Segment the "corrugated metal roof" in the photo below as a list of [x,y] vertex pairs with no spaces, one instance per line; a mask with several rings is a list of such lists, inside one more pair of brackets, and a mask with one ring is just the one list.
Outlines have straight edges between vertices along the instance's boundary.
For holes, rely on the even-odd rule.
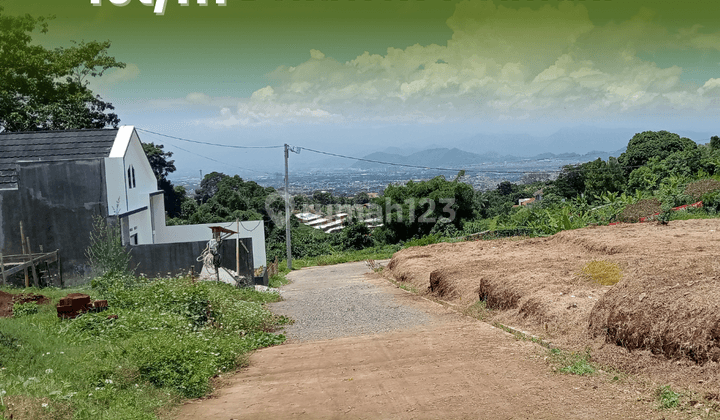
[[108,157],[119,129],[95,129],[86,130],[44,131],[0,133],[0,189],[10,189],[17,188],[16,162],[21,161],[49,161],[96,158]]

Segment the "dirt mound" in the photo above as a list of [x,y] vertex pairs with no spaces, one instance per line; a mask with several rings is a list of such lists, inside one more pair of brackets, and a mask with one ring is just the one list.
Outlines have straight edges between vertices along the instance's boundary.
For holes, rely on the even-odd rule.
[[13,294],[2,291],[0,291],[0,317],[13,317],[13,304],[18,303],[36,302],[39,304],[46,304],[50,302],[50,299],[44,296],[30,293],[24,294]]
[[430,292],[437,294],[437,295],[446,299],[453,299],[457,294],[457,290],[454,284],[453,278],[453,274],[450,270],[444,269],[432,271],[429,278],[430,286]]
[[[650,223],[594,227],[562,232],[549,238],[515,239],[439,244],[405,249],[395,254],[386,272],[396,279],[412,283],[421,293],[435,295],[458,306],[468,306],[482,299],[493,312],[491,320],[525,329],[561,345],[582,349],[588,346],[602,349],[606,362],[623,359],[622,366],[637,370],[643,370],[654,356],[660,364],[664,360],[682,360],[694,365],[709,363],[720,368],[720,265],[715,259],[720,252],[720,219],[705,220],[674,221],[666,226]],[[602,286],[580,275],[582,268],[591,261],[602,261],[619,265],[623,279],[616,286]],[[650,356],[634,367],[631,362],[644,352]],[[624,357],[628,351],[633,351],[633,357]],[[610,352],[607,343],[616,349]]]
[[717,263],[709,256],[681,259],[669,255],[664,263],[674,265],[671,275],[663,275],[661,267],[640,263],[626,279],[603,296],[592,310],[589,319],[589,328],[593,335],[604,337],[607,341],[624,347],[630,350],[643,349],[669,358],[688,359],[696,363],[720,362],[720,282],[717,273]]

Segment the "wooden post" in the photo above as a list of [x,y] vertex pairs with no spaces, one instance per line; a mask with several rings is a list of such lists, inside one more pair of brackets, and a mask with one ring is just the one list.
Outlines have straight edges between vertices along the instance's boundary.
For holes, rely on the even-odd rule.
[[[23,255],[27,254],[26,249],[26,241],[24,233],[23,224],[21,220],[20,225],[21,243],[22,253]],[[28,269],[26,267],[24,270],[25,284],[26,289],[30,286],[29,279]]]
[[236,276],[240,276],[239,269],[239,263],[240,259],[239,254],[239,231],[240,233],[239,226],[239,219],[236,219],[237,226],[236,247]]
[[[34,262],[32,262],[31,265],[31,269],[33,277],[33,283],[34,287],[38,288],[39,286],[38,276],[37,273],[36,266]],[[33,261],[31,249],[30,240],[29,238],[26,238],[26,242],[28,253],[29,257],[30,255],[30,260]]]
[[2,253],[0,253],[0,269],[2,272],[2,281],[3,285],[6,285],[6,277],[4,267],[4,258]]
[[61,289],[64,288],[63,276],[62,263],[60,253],[59,255],[59,250],[56,250],[57,258],[58,270],[60,286]]

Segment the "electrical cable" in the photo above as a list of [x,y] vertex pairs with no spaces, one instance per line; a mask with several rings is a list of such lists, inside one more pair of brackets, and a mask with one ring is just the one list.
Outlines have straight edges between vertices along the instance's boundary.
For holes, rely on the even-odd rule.
[[153,134],[164,137],[187,142],[199,144],[210,145],[220,147],[232,148],[241,149],[266,149],[283,148],[283,145],[275,146],[248,146],[230,145],[215,143],[194,140],[173,136],[152,131],[135,127],[136,130]]
[[[593,168],[581,167],[582,163],[563,165],[562,169],[554,170],[540,170],[536,171],[520,170],[505,170],[449,168],[424,166],[382,161],[378,160],[349,156],[336,153],[323,151],[301,146],[289,149],[292,151],[299,154],[302,149],[319,154],[364,162],[373,163],[389,166],[403,167],[417,169],[456,172],[463,170],[468,173],[506,175],[515,174],[522,175],[530,173],[540,173],[555,174],[575,172],[585,172],[618,169],[634,169],[644,165],[625,166],[617,164],[612,166],[608,165],[602,168]],[[220,147],[244,149],[270,149],[283,148],[285,145],[269,146],[238,146],[192,140],[160,133],[135,127],[137,130],[161,136],[172,139],[194,143]],[[270,172],[265,172],[242,168],[211,158],[174,146],[181,150],[215,162],[249,171],[270,175]]]

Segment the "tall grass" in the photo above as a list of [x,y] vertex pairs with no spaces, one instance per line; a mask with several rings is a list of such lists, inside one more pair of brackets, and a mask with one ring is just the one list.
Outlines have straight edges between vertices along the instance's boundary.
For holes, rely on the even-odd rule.
[[[262,304],[278,299],[277,295],[210,282],[196,283],[184,278],[138,281],[133,287],[109,287],[103,297],[93,290],[26,289],[22,290],[3,289],[12,293],[27,292],[40,293],[52,299],[52,304],[38,306],[36,314],[0,320],[0,395],[3,399],[0,409],[14,415],[14,419],[29,418],[126,419],[153,419],[158,409],[186,397],[200,397],[209,391],[212,377],[243,365],[250,350],[283,342],[284,336],[270,333],[280,322]],[[85,314],[73,320],[59,320],[54,305],[60,297],[74,291],[89,292],[95,298],[108,297],[110,309],[104,312]]]

